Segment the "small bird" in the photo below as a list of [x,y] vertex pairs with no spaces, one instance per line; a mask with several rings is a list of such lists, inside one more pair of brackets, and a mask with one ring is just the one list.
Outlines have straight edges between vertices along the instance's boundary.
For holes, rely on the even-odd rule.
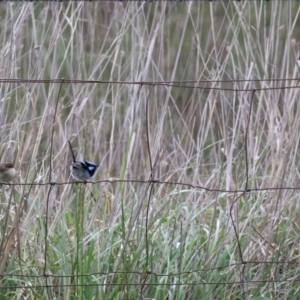
[[76,162],[76,160],[70,141],[68,141],[73,160],[70,167],[72,176],[75,180],[81,181],[85,181],[91,178],[94,174],[98,166],[94,162],[82,161]]
[[6,163],[0,163],[0,182],[8,182],[12,180],[16,177],[17,173],[15,169],[13,164],[8,162]]

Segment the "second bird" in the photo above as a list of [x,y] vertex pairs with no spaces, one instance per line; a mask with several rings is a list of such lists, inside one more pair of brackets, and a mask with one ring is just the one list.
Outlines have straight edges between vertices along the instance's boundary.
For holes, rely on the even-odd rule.
[[6,163],[1,163],[0,166],[0,182],[8,182],[12,180],[16,177],[17,173],[15,169],[13,164],[8,162]]

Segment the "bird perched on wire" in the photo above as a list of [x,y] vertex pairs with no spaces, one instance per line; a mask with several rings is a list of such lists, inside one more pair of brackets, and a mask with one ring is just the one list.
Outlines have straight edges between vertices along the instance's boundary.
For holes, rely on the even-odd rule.
[[17,174],[17,173],[14,167],[14,164],[7,162],[5,163],[0,163],[0,182],[9,182],[15,178]]
[[72,155],[73,161],[71,164],[70,168],[72,177],[76,180],[81,181],[85,181],[91,178],[94,174],[98,166],[94,162],[82,161],[78,161],[77,163],[70,141],[68,141],[70,150]]

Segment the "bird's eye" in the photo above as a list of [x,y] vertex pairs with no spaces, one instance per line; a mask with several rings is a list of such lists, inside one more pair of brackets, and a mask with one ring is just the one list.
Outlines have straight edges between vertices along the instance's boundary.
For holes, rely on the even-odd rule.
[[86,166],[91,166],[95,168],[98,167],[94,162],[84,162],[88,165]]

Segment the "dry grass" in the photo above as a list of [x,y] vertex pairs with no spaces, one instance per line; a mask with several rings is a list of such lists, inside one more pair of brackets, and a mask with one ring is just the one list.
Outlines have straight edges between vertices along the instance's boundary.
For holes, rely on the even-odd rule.
[[[1,83],[0,119],[1,161],[10,160],[15,162],[20,174],[14,183],[71,182],[68,165],[71,159],[66,140],[71,140],[78,157],[94,161],[101,165],[93,180],[148,180],[151,175],[148,144],[150,148],[153,177],[158,181],[183,182],[208,188],[229,190],[244,189],[247,181],[250,189],[289,187],[297,187],[299,183],[299,89],[286,87],[296,86],[299,81],[262,81],[271,78],[298,78],[298,70],[295,63],[298,53],[299,21],[299,4],[291,2],[275,1],[270,3],[246,1],[242,3],[235,2],[201,3],[142,2],[110,3],[0,3],[0,78],[52,79],[56,78],[119,81],[125,82],[105,84]],[[119,181],[114,183],[2,186],[0,211],[1,223],[1,299],[252,299],[298,299],[300,295],[298,280],[300,207],[298,190],[264,190],[247,193],[234,202],[241,193],[212,192],[180,185],[131,183]],[[162,85],[150,86],[125,84],[129,81],[163,81],[204,80],[214,80],[208,84],[195,83],[207,89]],[[238,245],[230,213],[233,217],[238,234]],[[245,139],[247,143],[248,169],[246,165]],[[240,266],[240,254],[248,263]],[[236,82],[237,78],[251,81]]]

